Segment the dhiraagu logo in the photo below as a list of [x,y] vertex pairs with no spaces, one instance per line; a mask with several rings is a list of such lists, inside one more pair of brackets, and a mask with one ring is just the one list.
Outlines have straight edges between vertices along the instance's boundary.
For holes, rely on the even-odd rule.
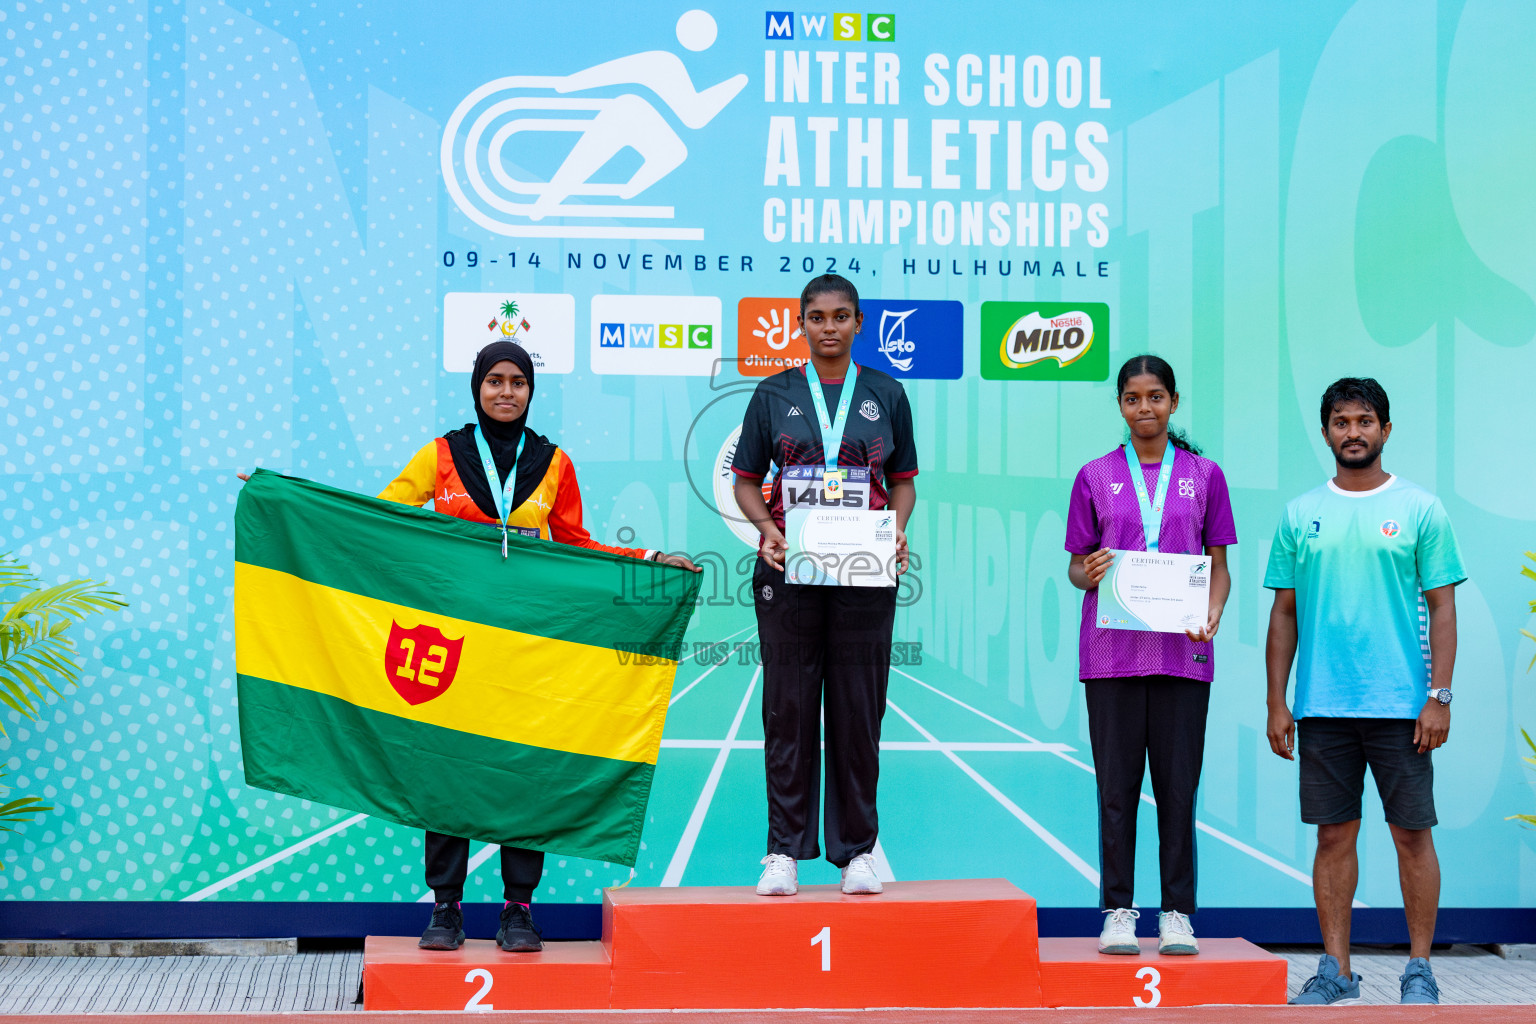
[[1003,380],[1102,381],[1108,379],[1109,309],[1106,303],[1076,302],[983,302],[981,317],[981,368],[984,379]]

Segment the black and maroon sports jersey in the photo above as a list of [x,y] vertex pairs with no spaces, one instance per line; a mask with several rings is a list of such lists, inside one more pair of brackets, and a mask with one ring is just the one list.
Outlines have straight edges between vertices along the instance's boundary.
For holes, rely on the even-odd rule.
[[[910,406],[901,383],[886,373],[860,366],[838,459],[839,467],[868,467],[871,472],[870,510],[887,508],[889,480],[914,477],[918,472]],[[755,478],[766,477],[771,463],[781,470],[788,465],[824,465],[822,436],[804,368],[792,368],[763,379],[758,385],[748,405],[732,468],[739,475]],[[769,502],[770,512],[780,529],[784,528],[783,501],[780,477],[775,477]],[[835,416],[844,381],[822,381],[829,415]]]

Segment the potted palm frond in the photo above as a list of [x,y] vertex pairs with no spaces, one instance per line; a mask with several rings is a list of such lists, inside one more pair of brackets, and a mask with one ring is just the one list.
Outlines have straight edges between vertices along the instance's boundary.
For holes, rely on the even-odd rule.
[[[1505,820],[1518,820],[1527,825],[1536,826],[1536,814],[1514,814]],[[1529,579],[1536,580],[1536,569],[1528,565],[1523,565],[1520,573]],[[1522,735],[1534,755],[1536,755],[1536,743],[1526,730],[1521,728]],[[1521,759],[1531,768],[1536,769],[1536,756],[1526,756]],[[1522,628],[1521,634],[1536,642],[1536,634]],[[1536,552],[1526,552],[1525,557],[1536,564]],[[1536,615],[1536,599],[1530,602],[1530,612]],[[1527,668],[1528,673],[1536,664],[1536,654]]]
[[[0,703],[29,720],[37,720],[49,700],[80,681],[81,668],[75,659],[75,643],[69,631],[74,624],[92,615],[127,606],[121,595],[106,589],[103,584],[87,579],[73,580],[49,586],[26,565],[9,554],[0,555]],[[13,831],[12,824],[34,820],[36,815],[54,809],[33,795],[0,801],[0,831]],[[9,793],[9,788],[0,780],[0,797]],[[4,723],[0,720],[0,737],[5,735]]]

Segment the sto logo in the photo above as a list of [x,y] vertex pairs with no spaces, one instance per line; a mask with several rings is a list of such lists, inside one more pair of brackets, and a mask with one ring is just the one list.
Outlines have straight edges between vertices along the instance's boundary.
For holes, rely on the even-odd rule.
[[407,629],[392,621],[384,659],[384,669],[389,683],[408,704],[415,706],[431,700],[445,693],[453,682],[460,660],[464,638],[450,639],[433,626],[422,625]]

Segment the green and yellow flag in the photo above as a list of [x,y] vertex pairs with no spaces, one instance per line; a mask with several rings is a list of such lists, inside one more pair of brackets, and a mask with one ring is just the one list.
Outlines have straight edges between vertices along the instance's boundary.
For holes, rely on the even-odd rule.
[[514,535],[504,561],[498,529],[259,470],[242,489],[236,512],[235,624],[241,731],[246,779],[250,785],[375,815],[395,822],[458,836],[634,865],[682,637],[698,595],[699,575],[681,569]]

